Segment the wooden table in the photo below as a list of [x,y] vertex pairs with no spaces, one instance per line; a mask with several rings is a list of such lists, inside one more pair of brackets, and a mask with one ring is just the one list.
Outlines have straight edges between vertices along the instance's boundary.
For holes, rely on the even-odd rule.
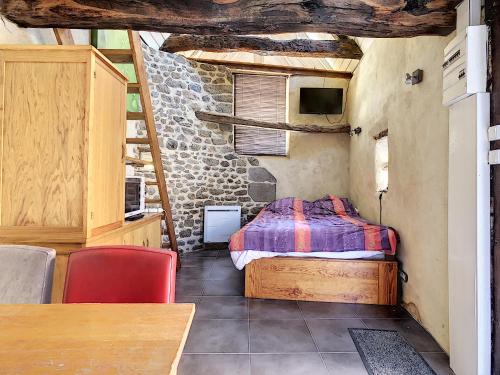
[[5,374],[116,374],[176,374],[178,364],[193,318],[195,308],[193,304],[54,304],[50,305],[0,305],[0,373]]

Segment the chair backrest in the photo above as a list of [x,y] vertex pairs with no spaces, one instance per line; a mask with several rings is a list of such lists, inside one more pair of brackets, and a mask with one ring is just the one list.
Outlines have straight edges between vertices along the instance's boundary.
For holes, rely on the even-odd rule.
[[0,245],[0,303],[7,304],[28,304],[51,303],[51,298],[52,286],[54,267],[56,252],[52,249],[39,247],[20,245]]
[[69,256],[63,300],[63,303],[173,303],[175,299],[176,253],[171,251],[132,246],[105,246],[101,247],[87,248],[73,252]]

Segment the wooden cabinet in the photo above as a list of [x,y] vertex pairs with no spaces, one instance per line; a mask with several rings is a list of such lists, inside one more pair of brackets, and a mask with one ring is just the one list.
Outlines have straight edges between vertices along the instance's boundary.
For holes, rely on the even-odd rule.
[[5,104],[0,108],[1,140],[2,150],[0,160],[0,239],[5,242],[11,240],[54,242],[72,242],[76,239],[81,242],[88,238],[119,227],[123,224],[124,198],[126,99],[127,79],[107,60],[96,50],[88,46],[55,47],[51,46],[0,47],[0,101]]
[[126,107],[127,79],[104,56],[90,46],[0,46],[0,104],[0,171],[0,244],[27,244],[54,248],[57,253],[52,302],[61,302],[69,252],[85,247],[104,245],[134,245],[161,248],[161,217],[158,213],[134,222],[124,222]]

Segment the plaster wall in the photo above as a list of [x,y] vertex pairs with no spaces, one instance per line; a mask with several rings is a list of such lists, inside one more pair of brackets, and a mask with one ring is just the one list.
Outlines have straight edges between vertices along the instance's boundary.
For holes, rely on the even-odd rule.
[[[350,139],[350,196],[363,217],[375,222],[379,222],[379,203],[375,180],[375,135],[387,128],[389,132],[389,191],[383,198],[382,224],[395,227],[402,238],[398,256],[410,279],[403,286],[403,301],[412,315],[419,320],[445,350],[449,349],[448,328],[447,205],[448,173],[448,108],[441,105],[442,85],[441,66],[444,48],[451,37],[419,37],[410,39],[383,39],[373,40],[354,75],[350,85],[348,99],[348,117],[352,127],[362,127],[362,133]],[[419,68],[424,70],[423,82],[414,86],[404,84],[405,74]]]
[[[289,153],[287,157],[258,157],[262,164],[277,178],[276,194],[278,198],[296,196],[304,199],[313,200],[330,193],[342,196],[348,196],[349,188],[349,136],[345,134],[320,134],[297,132],[289,132]],[[312,115],[299,113],[300,87],[313,87],[344,88],[344,97],[345,97],[348,80],[317,77],[291,76],[288,83],[288,121],[293,124],[312,124],[330,127],[347,121],[347,117],[340,115]]]
[[[0,23],[0,44],[57,44],[53,29],[21,28],[6,19],[2,19]],[[72,35],[76,44],[84,44],[82,45],[90,44],[90,30],[82,30],[72,29]]]

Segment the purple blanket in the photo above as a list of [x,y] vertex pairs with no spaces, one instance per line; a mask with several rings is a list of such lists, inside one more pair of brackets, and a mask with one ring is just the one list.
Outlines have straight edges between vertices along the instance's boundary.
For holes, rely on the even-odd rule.
[[329,195],[312,203],[295,198],[286,198],[278,200],[265,207],[253,221],[231,236],[229,247],[231,251],[238,251],[253,250],[286,253],[291,252],[332,252],[355,251],[383,251],[390,255],[395,254],[397,244],[395,231],[388,227],[370,224],[359,216],[347,199]]

